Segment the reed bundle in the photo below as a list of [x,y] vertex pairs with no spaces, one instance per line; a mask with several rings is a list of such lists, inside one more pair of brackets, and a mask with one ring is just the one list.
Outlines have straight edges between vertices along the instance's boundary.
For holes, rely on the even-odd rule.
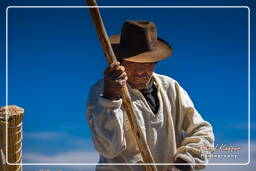
[[[9,105],[11,106],[0,107],[0,163],[0,170],[3,171],[22,171],[22,135],[22,122],[24,110],[23,108],[13,105]],[[11,164],[13,165],[7,164],[9,163],[15,163],[15,165]]]

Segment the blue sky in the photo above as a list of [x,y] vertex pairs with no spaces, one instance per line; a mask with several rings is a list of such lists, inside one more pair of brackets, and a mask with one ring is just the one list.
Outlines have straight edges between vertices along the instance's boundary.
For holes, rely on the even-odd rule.
[[[9,104],[15,104],[25,109],[24,122],[24,156],[33,156],[26,160],[28,161],[36,155],[55,156],[63,152],[80,151],[94,152],[89,130],[85,119],[86,101],[89,89],[102,76],[106,63],[87,9],[21,9],[11,8],[8,12],[8,34],[8,63],[8,90]],[[235,145],[236,142],[246,142],[248,134],[247,128],[248,122],[248,14],[248,8],[197,9],[172,8],[167,9],[153,8],[148,9],[143,8],[101,9],[101,13],[109,36],[118,33],[124,20],[153,20],[157,26],[159,36],[171,44],[174,50],[173,56],[168,59],[157,64],[156,73],[167,75],[177,80],[187,91],[201,115],[213,125],[217,143],[229,143]],[[20,0],[22,1],[1,2],[1,49],[0,106],[5,105],[5,45],[4,10],[7,5],[85,5],[83,0],[63,1],[54,0],[38,1]],[[168,4],[163,1],[129,1],[116,3],[112,0],[108,1],[99,0],[98,5],[199,5],[199,1],[174,1]],[[252,133],[255,133],[255,79],[255,70],[254,45],[252,49],[251,58],[251,95]],[[243,4],[239,1],[206,1],[204,5],[253,5],[251,4]],[[251,8],[252,17],[255,17],[254,8]]]

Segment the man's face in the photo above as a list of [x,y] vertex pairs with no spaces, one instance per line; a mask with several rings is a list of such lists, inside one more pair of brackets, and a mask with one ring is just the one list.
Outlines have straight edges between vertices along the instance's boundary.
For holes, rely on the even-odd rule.
[[128,78],[128,82],[134,90],[135,89],[144,89],[149,83],[153,73],[154,67],[155,69],[156,62],[152,63],[138,63],[124,60],[120,63],[125,67],[125,71],[127,74]]

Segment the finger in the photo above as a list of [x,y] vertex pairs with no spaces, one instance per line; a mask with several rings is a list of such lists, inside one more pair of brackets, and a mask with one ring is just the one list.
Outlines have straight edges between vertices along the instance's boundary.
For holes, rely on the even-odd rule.
[[172,167],[167,169],[167,171],[181,171],[181,170],[173,166]]
[[118,77],[122,75],[124,73],[125,69],[124,67],[119,65],[118,67],[108,74],[108,75],[110,78],[110,79],[114,80],[118,79]]
[[113,63],[109,65],[110,71],[111,71],[115,70],[119,65],[120,67],[120,62],[116,61],[117,62],[113,62]]
[[126,83],[128,79],[127,75],[124,79],[117,81],[119,85],[119,86],[123,87]]
[[121,73],[117,78],[117,80],[123,80],[127,75],[127,73],[125,72]]
[[119,65],[120,67],[120,62],[116,61],[112,63],[107,67],[107,68],[104,73],[105,75],[111,72],[117,68]]
[[113,61],[110,65],[110,67],[113,67],[117,65],[120,65],[120,62],[116,61],[114,63]]

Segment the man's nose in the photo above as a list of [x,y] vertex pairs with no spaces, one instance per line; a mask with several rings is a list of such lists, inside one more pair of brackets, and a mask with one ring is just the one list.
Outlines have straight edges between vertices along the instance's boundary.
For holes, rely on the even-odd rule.
[[138,68],[134,71],[139,75],[140,75],[144,73],[144,71],[140,68]]
[[142,66],[138,67],[137,67],[135,71],[137,72],[135,73],[140,73],[141,74],[145,72],[145,68]]

